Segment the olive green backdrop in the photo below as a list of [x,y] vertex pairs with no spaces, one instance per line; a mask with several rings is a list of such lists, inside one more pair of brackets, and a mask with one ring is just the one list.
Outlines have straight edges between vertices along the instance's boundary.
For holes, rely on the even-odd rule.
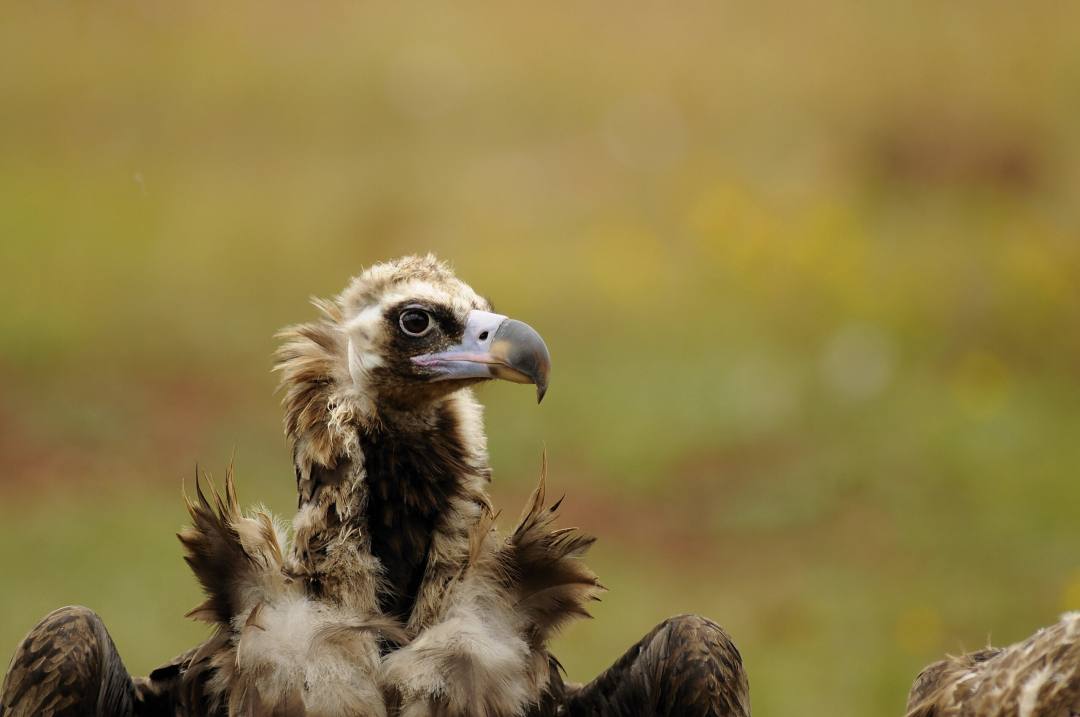
[[218,476],[235,452],[241,498],[289,515],[294,485],[269,363],[276,328],[315,316],[307,297],[331,295],[367,263],[408,252],[435,250],[500,308],[540,329],[553,352],[552,389],[539,409],[525,386],[484,386],[498,506],[515,516],[548,450],[552,493],[566,493],[566,520],[601,536],[590,561],[611,590],[591,621],[567,629],[557,651],[573,679],[587,679],[666,615],[699,611],[726,625],[745,654],[756,715],[898,715],[916,670],[940,654],[1018,639],[1080,602],[1080,42],[1080,5],[1054,2],[820,2],[411,4],[240,2],[50,2],[5,4],[0,21],[0,671],[20,637],[50,608],[80,602],[102,613],[131,669],[142,673],[198,640],[205,630],[181,617],[199,598],[173,535],[185,520],[180,491],[197,462]]

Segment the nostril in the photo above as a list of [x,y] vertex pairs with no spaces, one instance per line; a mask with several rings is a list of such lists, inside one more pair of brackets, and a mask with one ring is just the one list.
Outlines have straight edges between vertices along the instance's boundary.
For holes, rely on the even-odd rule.
[[486,340],[488,338],[489,332],[485,330],[479,334],[479,340],[482,341]]

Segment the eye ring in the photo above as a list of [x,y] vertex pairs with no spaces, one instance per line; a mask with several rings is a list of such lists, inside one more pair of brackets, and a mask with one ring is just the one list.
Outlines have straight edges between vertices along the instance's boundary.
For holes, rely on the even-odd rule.
[[430,332],[434,325],[434,322],[429,312],[416,308],[410,308],[403,311],[399,317],[399,326],[404,334],[414,338],[421,337]]

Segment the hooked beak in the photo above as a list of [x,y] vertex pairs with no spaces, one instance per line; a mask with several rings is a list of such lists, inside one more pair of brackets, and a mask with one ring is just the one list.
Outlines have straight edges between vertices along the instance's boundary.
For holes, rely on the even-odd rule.
[[467,316],[462,342],[446,351],[412,357],[414,363],[431,371],[431,381],[476,378],[486,379],[498,378],[518,383],[530,383],[536,385],[538,404],[542,399],[547,389],[550,366],[550,354],[543,340],[537,332],[525,323],[495,313],[473,310]]

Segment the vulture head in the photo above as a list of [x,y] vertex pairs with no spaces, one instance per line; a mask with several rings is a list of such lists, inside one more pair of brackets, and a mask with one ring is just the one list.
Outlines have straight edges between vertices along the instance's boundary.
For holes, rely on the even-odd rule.
[[355,278],[335,300],[314,300],[322,319],[283,330],[277,365],[285,392],[286,430],[298,455],[298,464],[315,463],[332,469],[341,455],[351,455],[356,432],[417,428],[436,420],[437,409],[460,389],[494,378],[535,385],[538,401],[547,389],[551,356],[539,333],[523,322],[495,313],[491,304],[453,274],[447,265],[430,255],[407,257],[374,265]]
[[545,394],[550,361],[548,350],[538,333],[526,324],[493,312],[491,304],[451,274],[445,266],[430,257],[414,258],[378,265],[354,279],[339,298],[348,372],[354,390],[385,409],[413,411],[464,386],[495,378],[536,385],[538,400]]

